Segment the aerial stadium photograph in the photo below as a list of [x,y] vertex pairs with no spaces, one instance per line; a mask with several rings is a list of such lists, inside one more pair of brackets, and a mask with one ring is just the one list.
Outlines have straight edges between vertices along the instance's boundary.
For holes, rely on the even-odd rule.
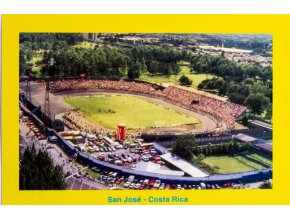
[[201,34],[113,33],[20,33],[19,39],[19,190],[193,190],[244,189],[272,189],[272,34]]

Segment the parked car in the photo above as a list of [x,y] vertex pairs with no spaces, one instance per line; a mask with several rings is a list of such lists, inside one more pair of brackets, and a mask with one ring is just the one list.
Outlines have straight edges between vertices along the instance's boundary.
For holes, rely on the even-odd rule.
[[206,189],[206,187],[205,183],[201,182],[200,185],[201,189]]
[[79,178],[81,177],[79,173],[75,173],[74,176],[74,177]]
[[48,141],[51,142],[57,142],[58,140],[56,136],[50,136],[49,138],[48,136]]
[[140,189],[138,188],[142,185],[139,183],[135,184],[135,188],[134,186],[135,189]]
[[102,171],[96,167],[93,167],[92,170],[93,171],[98,173]]
[[127,157],[127,161],[130,163],[134,162],[133,161],[132,157],[128,156]]
[[115,160],[114,163],[116,165],[123,165],[123,162],[120,160]]
[[150,181],[149,180],[149,179],[145,179],[143,182],[143,184],[147,185],[147,183],[148,185]]
[[149,185],[149,186],[153,187],[153,186],[155,182],[155,180],[150,180]]
[[148,162],[150,160],[146,157],[142,157],[142,160],[146,162]]
[[29,121],[25,124],[28,126],[31,126],[35,124],[31,121]]
[[49,143],[48,145],[47,143],[47,147],[46,145],[47,149],[53,149],[54,147],[54,145]]
[[238,189],[242,187],[242,185],[240,184],[235,184],[232,186],[234,189]]
[[132,176],[129,176],[128,180],[129,182],[133,182],[135,180],[135,176],[134,175],[130,175]]
[[221,189],[221,188],[218,184],[214,185],[216,186],[216,189]]
[[110,181],[110,183],[115,183],[116,179],[117,178],[112,178]]
[[138,144],[132,143],[130,145],[129,143],[129,148],[135,148],[137,145]]
[[133,189],[135,187],[135,183],[132,182],[129,186],[130,189]]
[[237,183],[233,183],[229,182],[223,185],[224,188],[231,187],[232,187]]
[[131,182],[130,183],[129,181],[125,183],[124,186],[126,188],[128,188],[130,186]]
[[165,183],[162,183],[159,188],[161,190],[163,190],[165,187]]
[[95,152],[95,149],[91,148],[88,148],[88,151],[91,153]]
[[153,186],[155,188],[159,188],[160,184],[161,186],[161,181],[160,180],[156,180]]

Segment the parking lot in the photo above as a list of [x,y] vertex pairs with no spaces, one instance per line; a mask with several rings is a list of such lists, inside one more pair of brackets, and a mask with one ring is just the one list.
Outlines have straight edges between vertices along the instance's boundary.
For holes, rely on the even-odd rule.
[[67,188],[65,189],[70,190],[98,190],[103,189],[101,190],[108,189],[109,189],[109,187],[104,185],[100,183],[98,183],[94,181],[92,181],[86,178],[82,178],[80,179],[73,177],[75,176],[71,176],[67,178],[66,177]]

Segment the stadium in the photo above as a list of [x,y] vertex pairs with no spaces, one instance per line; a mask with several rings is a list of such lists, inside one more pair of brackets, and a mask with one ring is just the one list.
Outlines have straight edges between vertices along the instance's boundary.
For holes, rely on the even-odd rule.
[[[215,141],[218,136],[224,136],[228,140],[232,139],[233,134],[223,135],[235,130],[235,122],[238,117],[246,112],[246,107],[216,98],[174,86],[166,87],[146,82],[126,80],[104,80],[89,78],[43,79],[26,79],[20,82],[20,93],[21,110],[32,119],[36,126],[49,137],[55,137],[54,141],[71,157],[75,158],[79,163],[92,169],[96,168],[102,171],[114,172],[129,178],[133,176],[141,180],[150,180],[161,181],[159,185],[154,183],[152,187],[170,185],[174,187],[177,183],[204,188],[203,183],[212,188],[216,188],[228,184],[244,183],[262,181],[273,178],[271,166],[263,162],[260,166],[256,167],[251,164],[247,169],[231,173],[213,174],[176,156],[163,144],[162,140],[169,141],[178,135],[188,134],[196,137],[199,141],[203,141],[206,137],[213,137]],[[123,155],[122,150],[126,156],[137,160],[133,162],[117,157]],[[128,184],[127,188],[140,189],[145,188],[137,182],[131,188]],[[134,152],[127,152],[124,148],[128,145],[133,147]],[[137,139],[141,139],[135,148],[131,142]],[[101,173],[100,178],[108,178]],[[124,125],[121,130],[120,123]],[[77,131],[76,135],[71,133]]]
[[[158,107],[163,106],[163,109],[172,109],[176,112],[175,120],[181,120],[181,123],[164,121],[165,117],[161,117],[159,122],[157,116],[155,121],[139,127],[146,127],[150,126],[153,128],[165,129],[169,127],[187,125],[190,133],[208,133],[212,132],[230,130],[234,128],[234,123],[236,118],[245,112],[246,108],[243,106],[224,101],[172,86],[166,87],[158,86],[154,84],[133,81],[95,80],[62,80],[50,82],[50,92],[53,96],[50,101],[51,115],[55,115],[67,112],[71,108],[80,107],[81,111],[88,117],[90,112],[94,115],[94,109],[89,110],[85,107],[80,106],[76,97],[77,95],[80,102],[85,100],[79,96],[95,96],[104,94],[108,96],[115,94],[124,96],[127,95],[135,96],[135,107],[143,102],[136,102],[137,99],[144,99]],[[36,83],[30,87],[34,103],[44,108],[45,83]],[[125,105],[124,112],[130,112],[130,102],[134,97],[127,99],[127,105]],[[88,108],[88,103],[94,99],[87,99],[87,102],[83,102]],[[140,110],[136,115],[144,116]],[[172,128],[170,133],[174,134],[176,129]],[[26,90],[25,84],[22,85],[23,90]],[[140,105],[146,110],[148,106]],[[158,113],[164,113],[164,110],[159,110]],[[174,116],[174,113],[169,113],[168,116]],[[190,128],[190,124],[195,124],[192,128]],[[113,123],[110,127],[118,125]],[[195,116],[196,120],[185,118],[194,118]],[[104,108],[105,112],[110,109]],[[134,124],[133,128],[138,128]],[[114,108],[115,104],[110,106]],[[149,109],[149,113],[153,111]],[[114,116],[111,112],[110,116]],[[116,97],[113,102],[116,102]],[[73,96],[75,98],[68,98]]]

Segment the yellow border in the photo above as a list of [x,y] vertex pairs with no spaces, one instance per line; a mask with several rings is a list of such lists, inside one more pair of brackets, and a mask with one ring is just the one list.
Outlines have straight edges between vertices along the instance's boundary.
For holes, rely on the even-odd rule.
[[[169,197],[176,195],[189,198],[188,204],[290,204],[290,178],[289,161],[290,147],[288,143],[290,117],[287,106],[290,100],[288,81],[290,81],[289,65],[290,49],[290,15],[3,15],[3,44],[3,81],[2,90],[3,102],[2,118],[3,148],[2,152],[3,168],[2,180],[3,187],[2,198],[4,204],[107,204],[107,196],[120,197],[130,196],[146,198],[152,195],[158,197]],[[18,161],[19,148],[18,137],[18,100],[19,36],[19,32],[112,32],[175,33],[266,33],[273,34],[274,103],[273,107],[274,135],[273,146],[274,144],[273,170],[274,186],[272,190],[225,190],[215,191],[211,190],[197,191],[106,191],[99,190],[95,191],[18,191],[18,184],[19,180]],[[141,204],[149,204],[144,202]]]

